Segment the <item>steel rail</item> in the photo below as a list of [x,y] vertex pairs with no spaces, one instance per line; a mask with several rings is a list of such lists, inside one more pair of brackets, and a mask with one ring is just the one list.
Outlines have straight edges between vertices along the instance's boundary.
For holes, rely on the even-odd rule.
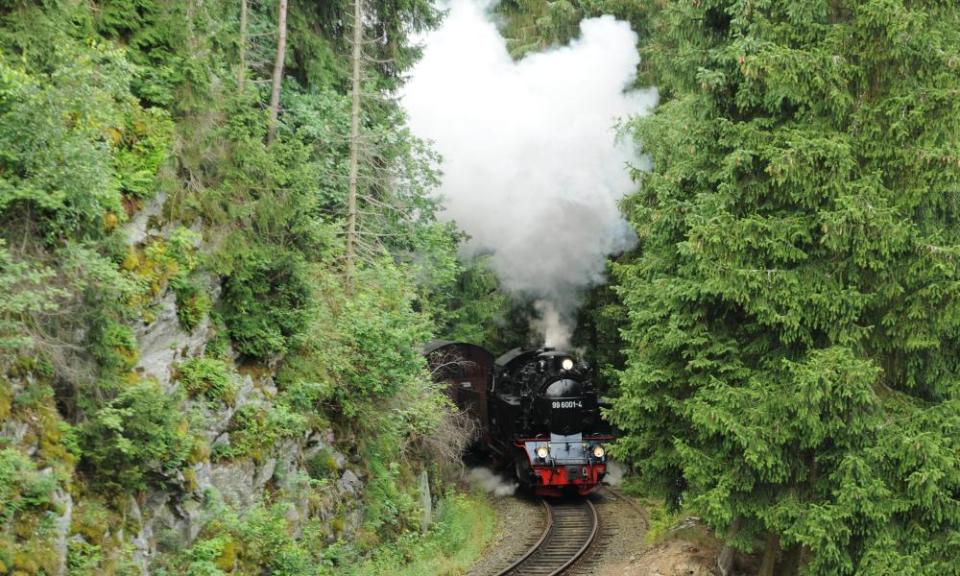
[[552,531],[553,527],[553,522],[552,511],[546,500],[540,500],[545,510],[545,526],[541,535],[534,545],[520,558],[502,571],[498,572],[495,576],[507,576],[537,551],[538,551]]
[[[578,561],[593,544],[599,532],[599,516],[596,507],[588,500],[583,501],[589,513],[588,517],[591,522],[589,533],[577,550],[563,561],[561,565],[555,568],[548,566],[549,561],[545,558],[545,554],[538,554],[538,552],[545,552],[553,541],[570,536],[556,532],[565,528],[562,523],[555,522],[552,507],[547,501],[542,500],[546,513],[546,527],[537,542],[520,558],[502,571],[498,572],[495,576],[506,576],[516,574],[534,573],[549,576],[558,576],[566,571]],[[538,559],[542,560],[544,564],[534,564]],[[544,573],[543,570],[551,570]]]

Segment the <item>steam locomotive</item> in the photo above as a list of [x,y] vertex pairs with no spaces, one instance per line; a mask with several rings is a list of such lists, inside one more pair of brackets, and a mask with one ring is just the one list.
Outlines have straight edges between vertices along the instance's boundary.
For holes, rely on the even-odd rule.
[[558,496],[571,491],[586,495],[602,480],[606,472],[607,458],[605,444],[613,440],[610,430],[600,417],[601,402],[585,363],[577,361],[571,354],[551,348],[532,350],[514,349],[495,359],[489,351],[472,344],[440,341],[430,343],[425,350],[428,363],[436,381],[445,383],[455,404],[478,421],[480,430],[478,442],[498,467],[511,470],[519,481],[538,495]]

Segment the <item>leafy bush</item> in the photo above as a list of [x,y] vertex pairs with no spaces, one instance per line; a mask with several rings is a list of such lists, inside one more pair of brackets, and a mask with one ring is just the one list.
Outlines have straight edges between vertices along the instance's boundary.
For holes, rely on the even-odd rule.
[[401,576],[415,576],[425,574],[459,574],[468,569],[480,556],[493,533],[496,517],[488,503],[481,498],[464,496],[456,496],[441,500],[438,517],[425,538],[414,532],[408,533],[391,543],[378,548],[369,559],[348,568],[345,573],[354,576],[393,574]]
[[42,511],[48,509],[51,504],[50,499],[50,493],[58,486],[54,475],[38,472],[35,465],[30,458],[18,450],[13,448],[0,449],[0,502],[4,503],[0,509],[0,524],[4,524],[15,516],[26,510]]
[[229,444],[214,444],[212,451],[212,459],[232,459],[248,456],[258,459],[263,457],[279,440],[296,436],[302,434],[306,428],[306,420],[302,415],[294,413],[281,402],[271,406],[259,406],[252,404],[245,404],[236,411],[229,425],[230,440]]
[[166,395],[159,385],[151,381],[142,381],[123,392],[106,406],[98,411],[82,429],[83,462],[98,486],[108,490],[140,491],[150,486],[169,482],[186,463],[194,442],[179,409],[179,397]]
[[311,290],[305,262],[299,254],[289,252],[271,253],[267,248],[253,250],[243,258],[223,285],[223,317],[237,351],[250,358],[263,359],[286,352],[294,340],[303,334],[308,322],[308,309],[311,304]]
[[187,331],[193,331],[203,320],[211,310],[211,300],[205,289],[195,281],[185,278],[175,278],[171,283],[171,287],[175,293],[177,314],[180,325]]
[[92,326],[91,337],[94,343],[93,354],[103,368],[118,372],[131,371],[140,359],[136,340],[132,328],[113,319],[104,317]]
[[231,379],[229,369],[225,362],[218,359],[203,357],[194,357],[180,364],[176,370],[176,378],[190,397],[202,397],[212,400],[220,400],[229,405],[235,402],[236,388]]
[[0,353],[9,350],[16,350],[32,342],[24,326],[20,319],[31,313],[56,311],[57,301],[65,295],[64,291],[50,286],[48,282],[56,274],[52,269],[27,262],[17,262],[10,253],[4,240],[0,237]]
[[339,470],[337,463],[332,451],[328,449],[323,449],[314,456],[305,462],[305,467],[308,474],[313,480],[321,480],[335,477]]

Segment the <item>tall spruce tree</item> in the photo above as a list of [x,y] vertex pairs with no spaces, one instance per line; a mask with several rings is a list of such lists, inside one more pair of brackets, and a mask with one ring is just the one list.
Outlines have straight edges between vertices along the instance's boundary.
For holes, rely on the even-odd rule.
[[628,310],[627,367],[620,375],[622,394],[611,415],[625,433],[618,447],[672,502],[692,505],[713,528],[743,549],[765,542],[764,574],[960,575],[960,198],[960,4],[925,0],[663,1],[654,6],[644,65],[665,100],[654,115],[631,124],[654,164],[625,206],[641,240],[635,258],[617,267],[618,289]]

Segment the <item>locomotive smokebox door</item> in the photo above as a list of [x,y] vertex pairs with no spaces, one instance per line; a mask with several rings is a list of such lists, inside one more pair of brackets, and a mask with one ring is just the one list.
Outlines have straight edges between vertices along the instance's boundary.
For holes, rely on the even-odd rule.
[[548,415],[545,419],[550,433],[561,435],[568,435],[583,431],[584,414],[593,414],[596,410],[596,402],[594,396],[584,393],[583,386],[579,380],[564,378],[546,384],[541,394],[537,400],[537,410],[539,414]]

